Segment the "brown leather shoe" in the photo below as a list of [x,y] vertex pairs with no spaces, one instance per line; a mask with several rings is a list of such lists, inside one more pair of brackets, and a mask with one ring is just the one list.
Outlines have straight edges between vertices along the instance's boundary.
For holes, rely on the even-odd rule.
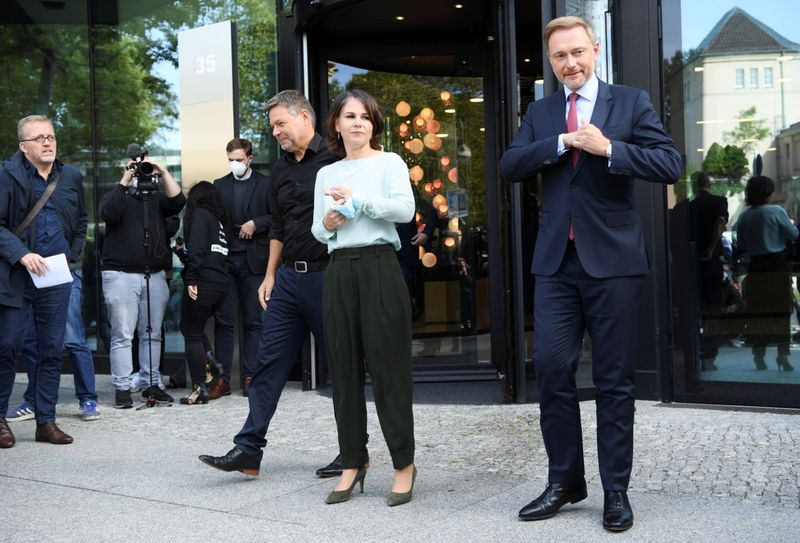
[[0,418],[0,448],[10,448],[14,446],[15,442],[15,438],[5,418]]
[[219,377],[214,381],[208,389],[208,395],[210,400],[214,400],[226,395],[230,395],[231,393],[230,385],[229,381],[221,377]]
[[248,397],[249,393],[249,387],[252,380],[252,376],[247,376],[242,379],[242,394],[244,397]]
[[44,424],[37,426],[35,434],[35,442],[48,442],[52,444],[70,444],[73,442],[73,438],[59,429],[54,420],[51,420]]

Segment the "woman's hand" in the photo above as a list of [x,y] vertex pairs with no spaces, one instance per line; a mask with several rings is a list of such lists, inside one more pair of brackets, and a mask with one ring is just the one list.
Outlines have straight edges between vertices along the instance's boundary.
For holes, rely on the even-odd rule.
[[342,186],[334,186],[325,189],[324,194],[331,197],[335,205],[343,205],[346,201],[348,199],[352,197],[352,191],[348,187]]
[[187,289],[188,294],[192,300],[197,300],[198,294],[198,289],[197,285],[189,285],[188,284]]
[[322,221],[324,227],[329,231],[335,231],[347,221],[346,217],[341,213],[337,211],[331,209],[327,211]]

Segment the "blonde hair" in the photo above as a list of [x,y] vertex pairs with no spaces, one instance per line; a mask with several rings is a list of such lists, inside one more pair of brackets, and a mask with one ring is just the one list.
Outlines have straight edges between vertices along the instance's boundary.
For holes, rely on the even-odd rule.
[[549,40],[552,34],[558,30],[568,30],[579,26],[584,28],[588,35],[593,45],[598,41],[594,30],[591,24],[582,18],[575,16],[565,16],[551,20],[546,26],[543,34],[543,38],[545,50],[549,50]]

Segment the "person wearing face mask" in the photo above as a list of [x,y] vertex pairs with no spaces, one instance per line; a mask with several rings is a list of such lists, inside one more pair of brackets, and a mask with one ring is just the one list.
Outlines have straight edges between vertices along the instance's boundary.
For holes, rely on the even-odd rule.
[[258,300],[258,289],[265,274],[269,253],[269,233],[272,222],[272,214],[270,208],[270,178],[250,167],[253,159],[251,142],[242,138],[235,138],[228,142],[226,149],[230,173],[214,181],[227,221],[227,238],[229,243],[228,270],[230,277],[225,301],[215,317],[215,355],[222,365],[224,371],[210,386],[208,392],[211,400],[231,393],[230,384],[234,345],[234,332],[238,309],[243,329],[239,359],[242,364],[242,393],[247,397],[249,385],[256,369],[259,340],[261,333],[262,310]]

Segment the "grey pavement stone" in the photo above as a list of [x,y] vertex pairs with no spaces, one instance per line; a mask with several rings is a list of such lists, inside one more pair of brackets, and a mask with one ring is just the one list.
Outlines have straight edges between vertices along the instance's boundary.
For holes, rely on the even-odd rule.
[[[332,459],[338,447],[329,390],[303,393],[293,382],[285,390],[269,432],[260,478],[213,471],[196,460],[198,454],[225,454],[248,412],[247,400],[235,394],[202,406],[176,406],[139,410],[115,410],[108,376],[98,376],[103,418],[97,422],[81,422],[69,375],[63,379],[58,424],[76,439],[71,446],[34,443],[34,424],[30,421],[11,424],[18,442],[14,448],[0,451],[0,503],[4,509],[0,541],[218,541],[425,541],[450,542],[515,541],[758,542],[800,541],[800,419],[797,415],[668,408],[648,402],[637,402],[634,463],[630,494],[636,520],[632,531],[610,535],[601,528],[602,492],[597,468],[594,404],[581,404],[589,499],[565,508],[551,521],[519,523],[516,512],[545,488],[547,459],[539,430],[537,405],[502,405],[497,383],[417,384],[414,407],[419,475],[412,502],[396,509],[384,505],[393,473],[373,404],[368,403],[371,465],[363,492],[344,504],[325,506],[324,499],[336,481],[317,479],[312,472]],[[20,401],[25,377],[19,375],[11,402]]]

